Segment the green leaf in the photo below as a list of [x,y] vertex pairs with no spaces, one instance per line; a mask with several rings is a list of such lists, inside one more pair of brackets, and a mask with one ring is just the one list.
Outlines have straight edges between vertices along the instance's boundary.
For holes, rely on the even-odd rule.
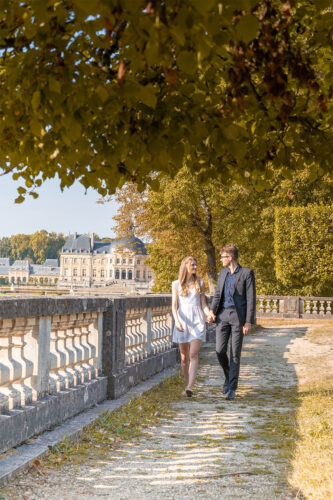
[[34,92],[32,98],[31,103],[33,111],[35,112],[37,111],[40,104],[41,99],[41,95],[39,90],[38,90]]
[[107,91],[104,86],[100,85],[96,88],[96,90],[95,91],[99,98],[103,103],[107,100],[109,96]]
[[151,84],[149,84],[145,86],[141,86],[139,93],[139,98],[143,103],[152,108],[155,108],[157,100],[157,98],[154,92],[155,92],[154,86]]
[[33,134],[33,135],[37,136],[41,136],[42,127],[40,122],[34,118],[33,117],[30,121],[30,128]]
[[76,141],[80,138],[82,131],[82,127],[81,123],[76,120],[72,120],[71,123],[70,129],[68,130],[68,134],[71,139],[75,142]]
[[215,0],[193,0],[193,3],[195,8],[199,13],[204,14],[208,12],[214,8],[219,2],[218,2]]
[[236,27],[236,33],[238,37],[245,42],[248,43],[255,38],[258,32],[259,26],[259,22],[257,18],[251,14],[247,14],[249,15],[242,16],[239,21]]
[[23,194],[26,193],[26,189],[23,187],[18,187],[17,191],[18,191],[19,194]]
[[20,204],[18,203],[22,203],[25,199],[24,196],[21,195],[19,196],[15,199],[15,203]]
[[194,52],[186,51],[182,51],[177,57],[177,64],[180,70],[186,72],[184,73],[193,74],[196,72],[197,66],[197,54]]
[[57,93],[61,93],[61,87],[60,83],[54,76],[50,76],[49,79],[49,89],[53,92]]

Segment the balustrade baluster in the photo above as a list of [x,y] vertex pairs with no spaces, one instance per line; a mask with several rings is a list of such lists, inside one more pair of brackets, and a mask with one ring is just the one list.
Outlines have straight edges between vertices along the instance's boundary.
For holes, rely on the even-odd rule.
[[277,305],[278,301],[277,299],[273,299],[273,314],[276,314],[278,312],[277,309]]
[[305,302],[306,304],[305,313],[307,314],[311,314],[311,302],[310,300],[306,300]]
[[331,300],[327,300],[326,305],[327,303],[326,310],[326,316],[331,316],[332,314],[332,302]]
[[325,314],[324,303],[326,301],[321,300],[320,303],[319,315],[323,315]]
[[318,313],[318,302],[317,300],[313,300],[313,306],[312,313],[313,315],[317,315]]
[[264,300],[265,299],[261,298],[259,300],[259,314],[260,312],[263,313],[264,311]]

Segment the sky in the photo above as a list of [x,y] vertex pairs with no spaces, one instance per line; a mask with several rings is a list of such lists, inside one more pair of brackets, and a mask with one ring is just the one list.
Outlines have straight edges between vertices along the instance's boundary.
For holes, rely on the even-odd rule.
[[15,204],[14,200],[18,196],[17,188],[24,183],[13,181],[9,175],[0,176],[0,237],[21,233],[30,234],[43,229],[49,232],[61,232],[65,235],[75,232],[80,234],[93,232],[101,237],[116,237],[111,228],[114,224],[112,217],[117,213],[117,203],[113,201],[101,205],[96,203],[99,198],[98,193],[90,189],[85,193],[85,188],[78,182],[62,193],[59,186],[60,182],[56,180],[47,181],[38,189],[39,199],[34,199],[29,195],[22,204]]

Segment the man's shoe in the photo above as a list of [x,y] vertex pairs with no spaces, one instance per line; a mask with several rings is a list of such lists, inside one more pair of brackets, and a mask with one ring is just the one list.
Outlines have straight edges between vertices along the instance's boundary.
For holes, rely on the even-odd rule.
[[235,390],[230,389],[226,397],[226,400],[231,400],[235,398]]
[[224,385],[222,391],[223,394],[227,394],[229,391],[229,387],[228,385]]

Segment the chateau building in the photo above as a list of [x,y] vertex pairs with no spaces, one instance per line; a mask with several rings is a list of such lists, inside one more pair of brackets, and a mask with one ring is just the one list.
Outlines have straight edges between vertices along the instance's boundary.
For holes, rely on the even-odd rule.
[[145,263],[147,256],[147,251],[143,242],[139,239],[133,236],[128,238],[104,241],[95,238],[94,234],[74,234],[69,235],[61,252],[60,259],[60,269],[59,286],[78,286],[82,287],[99,286],[106,286],[121,282],[129,285],[136,283],[148,284],[152,282],[153,278],[153,274],[151,270]]
[[30,283],[49,284],[56,284],[59,278],[60,270],[57,259],[46,259],[44,264],[32,264],[27,260],[16,260],[13,264],[9,258],[0,258],[0,278],[7,278],[10,283],[21,283],[26,284]]

